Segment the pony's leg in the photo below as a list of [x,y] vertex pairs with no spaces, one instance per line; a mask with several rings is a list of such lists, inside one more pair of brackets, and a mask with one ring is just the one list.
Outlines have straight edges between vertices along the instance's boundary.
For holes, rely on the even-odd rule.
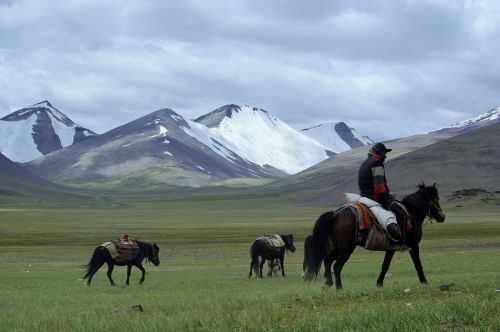
[[252,259],[250,263],[250,269],[248,278],[250,279],[252,276],[253,269],[255,265],[254,265],[255,263],[253,259]]
[[104,264],[104,261],[100,262],[95,266],[92,267],[88,274],[87,282],[87,286],[90,286],[91,284],[91,282],[94,276],[98,271]]
[[90,286],[93,278],[94,276],[98,271],[104,264],[106,260],[102,253],[102,251],[100,247],[96,248],[92,257],[91,260],[87,266],[87,272],[84,277],[84,279],[87,279],[87,286]]
[[108,263],[108,267],[107,276],[111,284],[111,286],[115,286],[115,284],[112,278],[112,273],[114,268],[114,264],[112,263]]
[[416,247],[412,247],[410,251],[410,255],[412,259],[419,278],[419,281],[423,284],[427,284],[427,281],[425,276],[420,258],[419,251],[419,246],[414,246]]
[[126,285],[128,286],[129,284],[131,272],[132,267],[129,263],[129,265],[127,265],[127,274]]
[[274,260],[269,260],[268,263],[268,268],[269,268],[268,270],[267,277],[271,277],[273,276]]
[[141,265],[143,264],[140,264],[136,265],[139,270],[140,270],[142,274],[141,278],[139,282],[139,284],[143,284],[143,283],[145,280],[145,274],[146,272],[143,266]]
[[285,258],[284,259],[285,255],[283,254],[284,255],[280,256],[279,260],[282,272],[282,277],[286,277],[285,271],[285,267],[283,266],[285,266],[284,262]]
[[346,249],[348,250],[342,253],[338,253],[338,257],[336,259],[334,266],[335,283],[337,289],[342,289],[341,272],[343,268],[343,267],[350,257],[356,246],[352,246],[352,248]]
[[259,265],[259,277],[262,278],[263,278],[263,267],[265,263],[266,259],[262,257],[261,261]]
[[396,251],[390,250],[385,252],[385,255],[381,271],[377,280],[377,287],[382,288],[383,286],[385,276],[388,270],[395,252]]
[[330,287],[333,285],[332,270],[332,265],[335,259],[335,254],[330,254],[332,255],[328,255],[324,260],[324,264],[325,270],[324,275],[326,280],[326,284],[329,288]]

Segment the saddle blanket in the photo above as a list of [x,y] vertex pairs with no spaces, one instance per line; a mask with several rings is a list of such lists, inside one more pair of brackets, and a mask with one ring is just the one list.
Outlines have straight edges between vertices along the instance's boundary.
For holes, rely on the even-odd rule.
[[102,246],[106,248],[110,254],[113,259],[118,262],[129,261],[135,258],[139,252],[139,247],[136,241],[110,241],[102,244]]
[[257,240],[264,241],[269,247],[276,248],[280,248],[285,246],[285,242],[283,240],[280,235],[274,234],[276,235],[269,235],[260,237],[255,240]]
[[396,216],[392,211],[384,209],[379,203],[370,199],[366,197],[362,197],[357,194],[348,193],[346,196],[347,202],[354,205],[361,204],[369,208],[371,212],[375,217],[380,225],[387,231],[387,226],[393,223],[397,225],[397,220]]
[[[346,194],[346,198],[348,202],[347,206],[354,210],[355,214],[357,217],[357,240],[364,244],[365,248],[369,250],[382,251],[389,249],[393,249],[399,251],[403,251],[407,249],[405,245],[394,245],[390,243],[389,239],[392,239],[387,231],[387,226],[393,223],[397,224],[397,218],[393,212],[385,209],[378,203],[368,198],[355,194]],[[360,237],[360,231],[368,231],[368,236],[363,241]]]

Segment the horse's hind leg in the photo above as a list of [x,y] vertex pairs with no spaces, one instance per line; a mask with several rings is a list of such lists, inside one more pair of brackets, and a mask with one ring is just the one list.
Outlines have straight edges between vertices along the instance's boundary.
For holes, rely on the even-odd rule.
[[108,267],[107,276],[111,284],[111,286],[115,286],[115,284],[112,278],[112,273],[114,268],[114,264],[110,263],[108,263]]
[[395,251],[390,250],[392,251],[386,251],[383,263],[381,272],[377,280],[377,287],[381,288],[383,287],[384,279],[386,274],[389,269],[391,262],[395,252]]
[[343,253],[339,253],[334,265],[334,271],[336,288],[339,289],[343,288],[342,287],[341,274],[343,267],[350,257],[355,248],[354,246]]
[[333,286],[332,267],[332,265],[335,259],[335,254],[330,254],[332,255],[328,255],[324,260],[324,267],[325,269],[324,276],[326,280],[326,285],[329,287]]

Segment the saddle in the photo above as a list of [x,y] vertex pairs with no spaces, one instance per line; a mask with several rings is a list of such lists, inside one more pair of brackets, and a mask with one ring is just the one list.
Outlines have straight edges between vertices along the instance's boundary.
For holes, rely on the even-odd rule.
[[385,251],[390,249],[400,251],[407,250],[406,246],[402,245],[395,245],[387,230],[387,226],[393,223],[397,224],[397,220],[396,216],[392,211],[384,209],[380,204],[368,198],[355,194],[345,194],[348,202],[347,207],[351,209],[356,218],[356,231],[355,240],[358,245],[362,245],[368,250],[381,251]]
[[113,259],[117,262],[121,263],[133,260],[139,253],[139,246],[136,241],[132,240],[113,240],[108,242],[103,243],[102,246],[106,248],[110,254]]
[[281,248],[285,246],[285,242],[283,240],[280,235],[276,234],[274,235],[268,235],[257,238],[256,241],[261,241],[265,242],[268,247],[273,248]]

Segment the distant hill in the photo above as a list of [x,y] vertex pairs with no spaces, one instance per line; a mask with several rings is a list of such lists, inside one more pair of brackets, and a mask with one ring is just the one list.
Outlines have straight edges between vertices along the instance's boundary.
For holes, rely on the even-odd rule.
[[20,165],[13,162],[0,153],[0,196],[18,196],[47,197],[47,195],[64,195],[64,188],[54,184],[37,176]]
[[456,134],[468,132],[473,130],[487,126],[498,123],[500,123],[500,107],[496,107],[485,113],[483,113],[475,117],[461,121],[441,129],[437,131],[442,133],[446,132],[449,133],[456,133]]
[[[455,136],[449,132],[437,132],[425,135],[421,135],[387,142],[394,150],[386,164],[387,173],[391,190],[401,195],[413,191],[418,183],[425,181],[429,183],[437,182],[444,196],[458,190],[470,188],[481,188],[492,191],[500,191],[500,145],[496,142],[500,141],[500,124],[492,124]],[[261,191],[276,194],[280,192],[295,198],[297,202],[308,203],[337,205],[343,202],[343,192],[357,192],[357,174],[359,166],[366,156],[367,148],[360,148],[339,155],[297,175],[277,181],[262,188]]]

